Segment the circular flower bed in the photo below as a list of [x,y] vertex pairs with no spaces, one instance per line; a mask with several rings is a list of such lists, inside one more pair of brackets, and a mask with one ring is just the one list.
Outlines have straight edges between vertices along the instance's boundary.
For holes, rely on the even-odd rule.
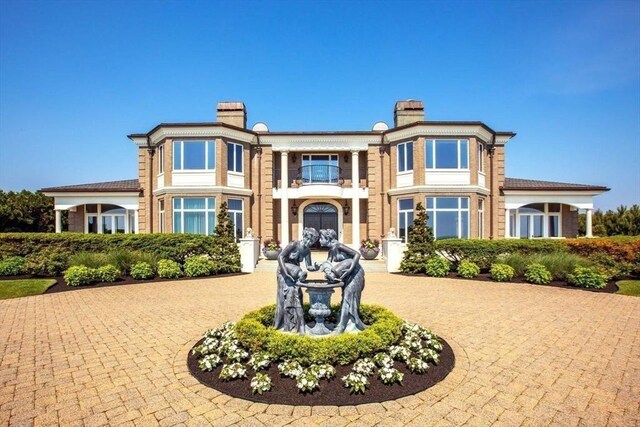
[[[229,395],[258,402],[300,405],[349,405],[390,400],[417,393],[444,379],[454,366],[455,358],[449,345],[426,328],[402,320],[388,310],[378,306],[361,305],[361,318],[370,327],[357,334],[345,334],[323,338],[315,338],[276,331],[271,326],[276,306],[267,306],[247,314],[236,324],[229,322],[207,332],[190,352],[187,361],[191,373],[202,383]],[[334,306],[328,321],[335,321],[340,306]]]

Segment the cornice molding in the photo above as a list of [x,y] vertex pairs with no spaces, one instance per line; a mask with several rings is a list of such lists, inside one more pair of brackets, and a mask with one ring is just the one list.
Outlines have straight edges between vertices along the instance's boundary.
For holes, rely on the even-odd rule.
[[378,144],[382,141],[379,135],[260,135],[260,144],[271,145],[274,151],[281,151],[286,150],[290,152],[299,151],[362,151],[367,150],[370,144]]
[[[167,138],[177,139],[182,138],[217,138],[226,139],[255,144],[258,138],[253,134],[221,126],[193,126],[189,127],[161,127],[154,131],[150,136],[151,145],[155,145]],[[133,140],[136,145],[141,146],[147,146],[146,138],[140,137],[134,137]]]
[[421,137],[436,137],[440,136],[447,137],[476,137],[487,143],[492,140],[493,134],[484,127],[480,125],[471,124],[467,125],[433,125],[423,124],[404,129],[388,131],[385,135],[386,142],[396,142]]

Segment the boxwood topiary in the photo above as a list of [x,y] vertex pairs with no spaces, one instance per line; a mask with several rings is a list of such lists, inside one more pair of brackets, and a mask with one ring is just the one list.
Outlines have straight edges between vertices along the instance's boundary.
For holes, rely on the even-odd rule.
[[451,264],[448,260],[437,255],[435,255],[428,258],[425,265],[425,272],[427,276],[434,277],[445,277],[449,272]]
[[480,267],[472,261],[464,260],[459,263],[457,271],[458,275],[464,278],[474,278],[478,276],[480,272]]
[[164,259],[157,262],[157,273],[160,278],[178,278],[182,276],[182,272],[180,266],[177,262],[170,260]]
[[582,267],[577,267],[573,274],[568,274],[568,283],[578,287],[600,289],[606,286],[607,275],[600,273],[596,268]]
[[98,280],[102,282],[114,282],[120,278],[120,270],[112,265],[105,265],[95,269]]
[[511,266],[504,264],[497,263],[492,265],[490,271],[492,279],[499,282],[504,282],[512,280],[515,274],[515,270]]
[[154,272],[152,267],[149,263],[145,262],[138,262],[131,266],[130,273],[131,277],[137,280],[143,280],[150,279],[154,277]]
[[[262,351],[267,351],[280,359],[294,359],[304,365],[310,365],[316,363],[337,363],[344,365],[351,363],[363,356],[384,350],[398,341],[401,336],[402,319],[383,307],[363,304],[360,308],[361,320],[370,326],[358,334],[344,334],[320,339],[277,331],[273,327],[276,305],[270,305],[246,314],[236,325],[236,333],[241,344],[253,352]],[[332,306],[332,313],[327,320],[333,322],[339,313],[339,306]],[[308,312],[307,306],[304,312]]]
[[549,271],[544,265],[537,263],[533,263],[526,266],[525,276],[526,280],[531,283],[538,284],[549,284],[552,280],[552,275]]

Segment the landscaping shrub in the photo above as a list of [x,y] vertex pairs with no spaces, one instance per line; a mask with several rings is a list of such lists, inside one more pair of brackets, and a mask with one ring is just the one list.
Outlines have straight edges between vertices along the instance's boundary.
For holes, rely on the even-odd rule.
[[208,276],[212,274],[213,267],[211,262],[207,256],[198,255],[190,257],[185,261],[184,270],[186,277],[195,277]]
[[[277,331],[272,327],[273,319],[275,315],[275,305],[270,305],[247,314],[236,324],[236,333],[241,344],[252,352],[267,351],[279,359],[293,359],[307,366],[316,363],[337,363],[345,365],[354,361],[363,355],[386,349],[400,338],[403,321],[387,309],[377,306],[363,304],[360,308],[361,319],[370,326],[358,334],[344,334],[336,336],[331,336],[320,339]],[[334,321],[339,312],[339,306],[332,306],[332,314],[328,320]],[[304,312],[308,312],[309,307],[305,306]]]
[[96,269],[103,266],[110,264],[107,259],[107,255],[103,253],[79,252],[69,257],[69,266],[84,266]]
[[425,272],[426,263],[429,258],[434,255],[434,240],[431,228],[426,225],[428,217],[422,203],[418,203],[416,207],[416,214],[413,226],[409,230],[407,247],[400,265],[400,271],[406,273],[413,273],[413,274]]
[[477,277],[480,273],[480,269],[477,264],[467,260],[464,260],[459,263],[457,271],[458,275],[464,278],[473,278]]
[[435,250],[440,254],[456,265],[461,261],[466,259],[475,263],[483,270],[488,270],[492,264],[496,263],[500,255],[504,256],[514,253],[518,253],[524,255],[538,253],[559,252],[566,251],[566,247],[563,245],[562,240],[554,239],[537,239],[533,240],[525,239],[498,239],[494,240],[472,239],[444,239],[435,241]]
[[[66,250],[62,248],[50,247],[42,247],[39,252],[35,252],[28,255],[25,260],[25,273],[40,276],[59,276],[67,269],[70,253]],[[1,234],[0,236],[0,242],[2,239]]]
[[574,286],[586,288],[594,288],[598,289],[603,288],[606,286],[607,277],[595,268],[591,267],[577,267],[573,273],[568,275],[568,283]]
[[589,266],[591,263],[586,259],[575,254],[560,252],[552,252],[554,253],[542,254],[537,254],[529,256],[529,263],[533,263],[542,264],[551,273],[553,280],[557,280],[566,281],[568,274],[572,273],[577,266]]
[[427,276],[434,277],[445,277],[449,272],[451,264],[448,260],[437,255],[435,255],[427,259],[425,266],[425,272]]
[[138,257],[136,252],[128,249],[115,249],[107,252],[107,260],[108,264],[115,265],[124,275],[129,274],[132,265],[138,262]]
[[15,257],[10,257],[0,260],[0,276],[15,276],[23,274],[25,270],[25,259],[22,257],[13,256]]
[[510,253],[510,254],[498,257],[497,259],[499,263],[507,265],[513,268],[516,276],[523,276],[526,270],[527,265],[531,263],[531,256],[518,253]]
[[158,261],[157,266],[157,273],[160,278],[178,278],[182,276],[182,272],[180,266],[177,262],[170,260],[163,259]]
[[130,273],[131,277],[137,280],[144,280],[154,278],[154,271],[152,267],[149,263],[145,262],[138,262],[131,267]]
[[135,260],[134,264],[141,262],[144,262],[150,265],[154,270],[157,269],[157,264],[160,258],[156,254],[144,252],[137,251],[136,253],[135,251]]
[[634,273],[634,264],[624,261],[618,261],[611,255],[604,253],[597,253],[589,256],[589,260],[600,272],[604,274],[610,279],[620,278]]
[[532,263],[527,266],[525,273],[525,277],[528,282],[536,284],[549,284],[552,280],[552,275],[547,269],[544,265],[537,263]]
[[612,256],[616,262],[621,262],[636,263],[640,261],[637,254],[640,254],[640,237],[612,237],[608,238],[584,239],[567,239],[563,241],[569,252],[588,258],[597,254],[606,254]]
[[212,249],[210,253],[212,262],[210,264],[211,274],[217,274],[241,272],[241,263],[240,254],[235,235],[234,224],[230,221],[226,202],[223,202],[216,216],[216,222],[212,245]]
[[112,265],[104,265],[96,269],[97,280],[101,282],[110,282],[108,283],[114,282],[120,278],[121,273],[119,269]]
[[515,270],[511,266],[504,264],[497,263],[492,265],[490,271],[492,279],[499,282],[503,282],[512,280],[515,274]]
[[67,269],[64,275],[64,279],[67,284],[71,286],[75,286],[86,285],[92,283],[96,281],[96,270],[90,268],[85,266],[72,266]]

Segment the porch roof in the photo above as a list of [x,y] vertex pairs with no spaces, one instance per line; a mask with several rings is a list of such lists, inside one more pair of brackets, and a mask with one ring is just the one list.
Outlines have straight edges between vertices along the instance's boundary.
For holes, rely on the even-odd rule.
[[84,192],[106,192],[110,193],[117,192],[137,192],[141,191],[138,179],[132,179],[128,180],[113,181],[105,182],[91,183],[44,188],[40,190],[45,193],[63,193],[67,192],[71,193]]
[[585,184],[568,183],[548,181],[535,180],[515,178],[505,178],[505,183],[501,188],[502,190],[531,191],[577,191],[600,192],[610,191],[609,187]]

